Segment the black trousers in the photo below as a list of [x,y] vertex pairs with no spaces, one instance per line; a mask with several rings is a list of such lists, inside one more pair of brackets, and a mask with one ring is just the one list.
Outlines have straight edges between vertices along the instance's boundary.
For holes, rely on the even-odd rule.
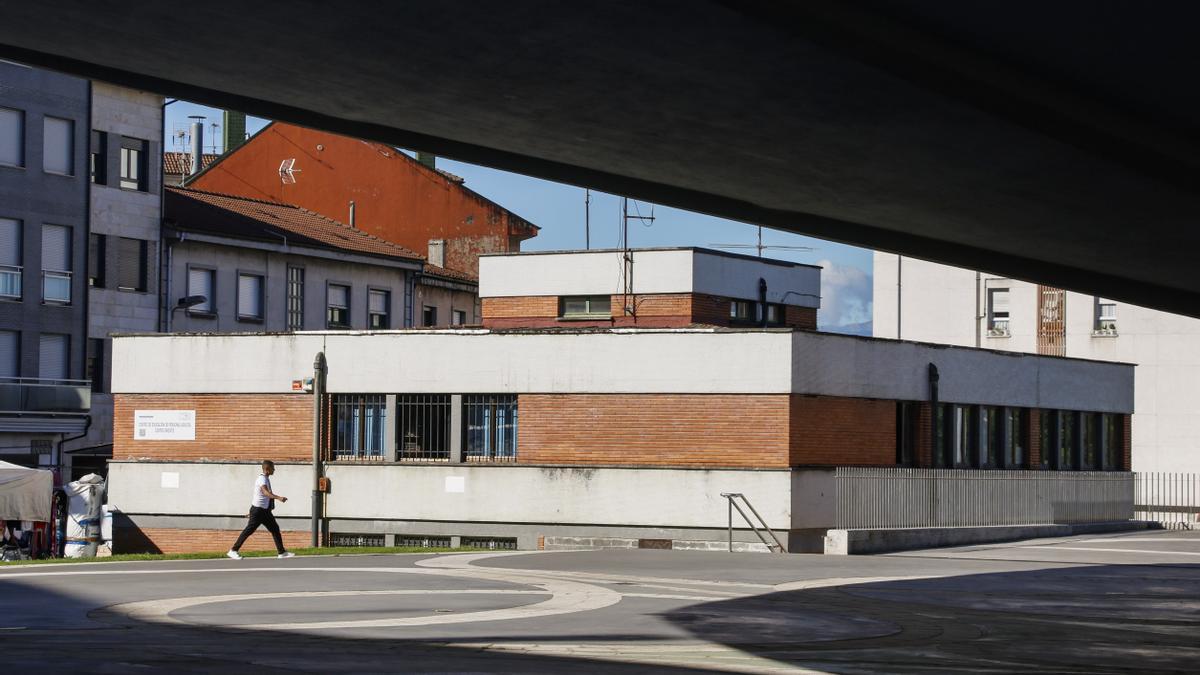
[[266,508],[251,506],[248,516],[249,520],[247,525],[241,533],[232,548],[233,551],[238,551],[248,537],[255,532],[260,525],[264,525],[272,535],[278,553],[284,553],[285,549],[283,545],[280,529],[273,515],[272,511]]

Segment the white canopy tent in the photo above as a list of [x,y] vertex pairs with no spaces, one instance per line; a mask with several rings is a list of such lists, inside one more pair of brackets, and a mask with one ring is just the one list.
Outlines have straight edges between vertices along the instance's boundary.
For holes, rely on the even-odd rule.
[[0,519],[16,521],[37,521],[46,522],[51,520],[51,504],[53,492],[53,474],[50,470],[31,469],[0,461]]

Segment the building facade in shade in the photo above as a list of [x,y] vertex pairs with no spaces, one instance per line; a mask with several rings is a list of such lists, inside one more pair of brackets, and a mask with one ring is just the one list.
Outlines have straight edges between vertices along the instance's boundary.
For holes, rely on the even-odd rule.
[[1141,472],[1200,472],[1200,396],[1194,384],[1200,380],[1200,320],[1046,286],[884,253],[874,254],[874,336],[907,339],[1018,352],[1056,355],[1136,364],[1136,393],[1132,445],[1132,469]]
[[537,235],[538,227],[466,187],[462,179],[435,168],[433,158],[421,154],[421,161],[385,145],[274,121],[189,179],[185,185],[195,189],[299,206],[358,227],[373,235],[419,252],[436,249],[429,262],[475,278],[478,274],[478,255],[486,253],[519,251],[521,242]]
[[[832,473],[840,467],[947,467],[1038,474],[1068,483],[1075,474],[1127,476],[1133,366],[857,337],[729,321],[799,297],[797,308],[814,309],[821,290],[816,268],[693,249],[635,251],[635,277],[647,283],[629,302],[675,294],[677,301],[638,315],[639,325],[602,325],[626,312],[607,286],[592,285],[591,270],[615,277],[611,251],[483,257],[484,326],[505,317],[507,327],[462,330],[122,336],[116,340],[116,439],[110,486],[118,550],[211,550],[232,540],[244,520],[244,488],[263,458],[277,461],[277,491],[299,497],[314,487],[314,469],[329,480],[320,514],[325,541],[469,543],[523,548],[670,541],[676,548],[725,546],[729,509],[722,493],[744,493],[791,551],[819,550],[836,517]],[[310,540],[309,501],[296,498],[276,508],[292,545]],[[537,298],[528,304],[541,308],[548,296],[560,323],[549,327],[539,308],[520,326],[508,302],[504,317],[490,315],[494,298]],[[324,397],[303,391],[319,351],[329,367]],[[1077,439],[1058,433],[1061,421],[1081,420],[1093,432]],[[695,321],[700,295],[705,305],[723,305],[710,324]],[[738,548],[761,547],[744,525],[735,530]],[[320,420],[319,468],[312,465],[315,418]],[[1075,453],[1084,457],[1080,472],[1054,458]]]
[[59,466],[63,439],[79,435],[87,430],[91,391],[87,381],[87,261],[89,214],[89,85],[88,81],[0,60],[0,194],[0,460],[31,466]]
[[169,306],[163,332],[274,332],[333,329],[381,330],[420,326],[422,309],[450,317],[457,311],[473,322],[477,287],[471,279],[425,264],[420,254],[357,229],[296,206],[180,188],[168,188],[165,193],[164,294]]

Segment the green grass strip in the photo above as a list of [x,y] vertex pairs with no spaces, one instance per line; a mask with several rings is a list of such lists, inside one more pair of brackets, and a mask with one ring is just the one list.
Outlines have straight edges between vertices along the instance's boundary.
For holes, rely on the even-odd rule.
[[[5,561],[0,563],[0,568],[12,565],[32,565],[117,562],[128,561],[156,561],[179,560],[222,559],[226,557],[226,551],[206,552],[165,554],[119,554],[105,557],[87,558],[57,558],[36,560]],[[481,552],[481,549],[467,548],[380,547],[325,547],[323,548],[299,548],[290,550],[298,557],[323,555],[328,556],[378,554],[422,554],[468,552]],[[273,551],[242,551],[244,558],[274,558],[277,554]]]

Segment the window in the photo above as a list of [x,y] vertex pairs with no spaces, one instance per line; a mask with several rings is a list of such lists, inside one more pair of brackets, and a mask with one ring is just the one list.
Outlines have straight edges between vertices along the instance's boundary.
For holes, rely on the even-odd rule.
[[370,289],[368,292],[368,327],[371,329],[386,329],[390,328],[390,292],[385,290],[380,290]]
[[47,303],[66,304],[71,303],[71,228],[67,226],[44,224],[42,228],[42,255],[43,301]]
[[602,317],[607,318],[611,316],[611,296],[565,296],[560,298],[560,317],[566,318],[581,317]]
[[5,108],[0,108],[0,165],[4,165],[20,167],[24,167],[24,112],[17,110]]
[[331,397],[334,421],[332,447],[334,459],[383,459],[384,441],[386,422],[386,396],[380,395],[336,394]]
[[517,395],[469,395],[463,397],[464,407],[465,437],[464,442],[464,461],[512,461],[516,459],[518,419]]
[[40,337],[39,364],[39,378],[44,379],[64,380],[69,378],[69,336],[64,334],[42,333]]
[[1058,464],[1056,468],[1062,470],[1071,470],[1079,467],[1076,459],[1076,431],[1078,415],[1070,411],[1059,411],[1059,425]]
[[1009,327],[1009,301],[1010,293],[1008,288],[990,288],[987,293],[987,326],[989,336],[1010,336]]
[[731,321],[740,322],[747,322],[752,321],[755,315],[755,302],[743,300],[732,300],[730,307],[730,317]]
[[1103,470],[1122,470],[1124,455],[1124,420],[1123,416],[1115,414],[1103,414],[1103,421]]
[[1116,302],[1096,296],[1094,300],[1094,333],[1102,335],[1115,335],[1117,328]]
[[[765,323],[769,325],[781,325],[784,323],[785,311],[784,306],[779,304],[769,303],[765,305],[766,311]],[[762,318],[761,311],[755,312],[761,321]]]
[[952,458],[954,467],[963,467],[969,463],[970,455],[973,445],[972,440],[974,433],[972,422],[972,410],[970,406],[956,405],[953,408],[953,453]]
[[1079,435],[1080,455],[1079,469],[1084,470],[1095,470],[1100,468],[1100,462],[1099,447],[1102,430],[1100,426],[1102,422],[1101,416],[1090,412],[1080,412],[1079,417]]
[[44,122],[43,168],[46,172],[65,175],[74,175],[73,158],[74,146],[73,148],[74,123],[70,120],[46,116]]
[[148,287],[148,242],[144,240],[121,237],[117,239],[117,285],[120,290],[145,292]]
[[105,339],[87,339],[87,377],[91,382],[91,391],[103,394],[106,390],[104,386],[104,361]]
[[1043,468],[1058,468],[1058,442],[1059,438],[1058,429],[1059,419],[1057,410],[1039,410],[1041,461]]
[[973,468],[994,468],[998,466],[997,454],[1002,444],[1001,434],[1003,430],[1000,423],[1002,418],[999,408],[991,406],[981,406],[976,409],[978,429],[978,434],[976,438],[977,452],[972,463]]
[[335,284],[329,284],[327,288],[327,328],[350,328],[350,286]]
[[949,411],[950,406],[940,402],[932,412],[933,418],[932,423],[934,431],[933,465],[937,468],[943,468],[951,466],[948,437],[949,438],[948,428],[950,416]]
[[464,310],[452,310],[451,314],[452,318],[451,324],[455,326],[461,326],[466,324],[466,315]]
[[397,459],[401,461],[449,461],[451,451],[451,395],[413,395],[397,395],[397,431],[398,435]]
[[13,378],[20,376],[20,339],[18,331],[0,331],[0,378]]
[[1003,467],[1007,469],[1025,468],[1026,464],[1026,450],[1027,418],[1025,410],[1016,408],[1005,408],[1004,413],[1004,440]]
[[422,321],[422,325],[426,327],[437,326],[437,307],[426,305],[423,308]]
[[919,404],[911,402],[899,401],[897,405],[897,439],[896,462],[897,466],[915,466],[916,458]]
[[0,298],[20,300],[22,296],[22,276],[23,272],[22,261],[23,257],[22,252],[22,222],[14,219],[0,218]]
[[264,316],[264,276],[257,274],[239,273],[237,291],[237,319],[244,321],[262,321]]
[[120,177],[119,186],[124,189],[147,191],[146,150],[147,143],[143,140],[125,137],[121,138],[120,164]]
[[88,275],[89,285],[96,288],[106,288],[106,259],[107,239],[106,235],[91,233],[89,237],[88,264]]
[[89,165],[89,175],[92,183],[103,185],[107,185],[107,132],[92,130],[90,138]]
[[203,296],[206,300],[189,308],[185,311],[190,315],[211,317],[216,315],[215,290],[215,270],[208,268],[193,267],[189,266],[188,271],[188,296]]
[[304,320],[304,280],[305,272],[304,268],[289,265],[287,269],[287,330],[292,331],[303,330]]

